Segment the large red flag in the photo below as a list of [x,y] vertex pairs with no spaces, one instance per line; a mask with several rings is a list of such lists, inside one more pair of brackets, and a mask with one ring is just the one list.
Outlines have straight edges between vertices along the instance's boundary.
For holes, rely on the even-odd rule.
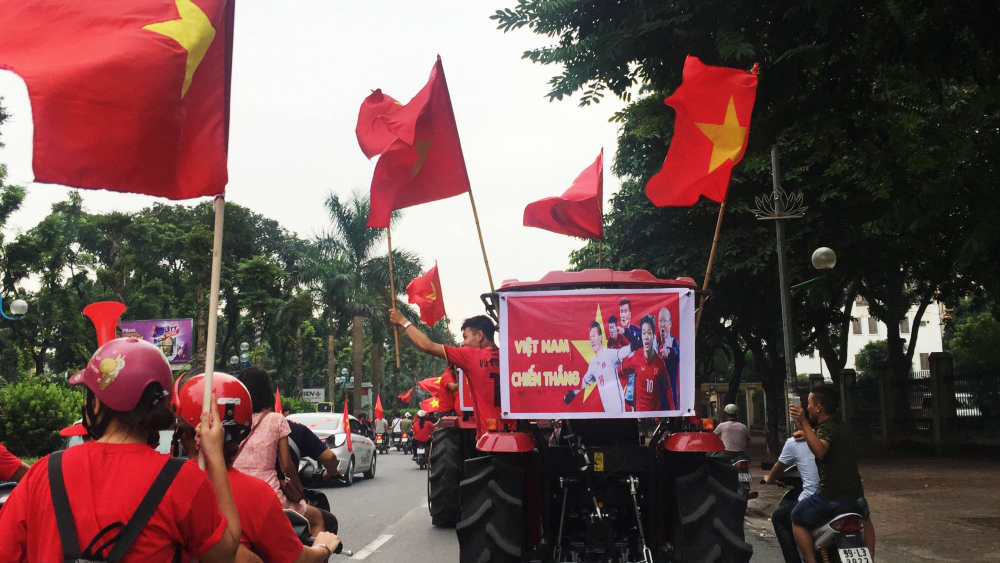
[[419,382],[420,388],[432,394],[431,397],[425,400],[420,403],[421,408],[429,412],[446,412],[454,409],[454,393],[447,389],[448,382],[454,382],[454,378],[449,367],[439,377],[426,379]]
[[376,399],[376,404],[374,408],[374,415],[375,419],[379,419],[384,418],[384,410],[381,403],[380,394]]
[[415,389],[411,387],[410,389],[403,393],[397,396],[399,400],[405,403],[411,403],[413,393]]
[[389,226],[392,211],[457,195],[469,191],[470,185],[442,64],[439,56],[427,84],[410,102],[403,107],[377,89],[362,104],[356,131],[361,148],[369,158],[381,154],[375,170],[371,186],[369,227],[383,228]]
[[602,211],[603,189],[603,148],[596,161],[582,172],[562,196],[546,198],[529,204],[524,210],[523,221],[524,226],[536,227],[558,233],[584,238],[603,238],[603,215]]
[[232,42],[233,0],[103,0],[95,3],[64,0],[3,1],[0,20],[0,68],[12,70],[25,81],[29,95],[34,127],[33,169],[36,182],[146,194],[178,200],[223,193],[227,182],[227,149]]
[[344,430],[346,434],[346,444],[349,451],[353,451],[353,448],[351,436],[351,432],[349,422],[349,409],[348,400],[346,396],[345,398],[343,412],[343,424]]
[[280,393],[280,388],[276,388],[275,398],[274,411],[279,414],[283,414],[283,411]]
[[432,326],[445,316],[445,311],[436,261],[434,266],[425,274],[412,280],[407,286],[406,291],[409,303],[418,305],[421,319],[427,326]]
[[706,65],[696,58],[688,55],[683,72],[683,84],[664,102],[676,111],[673,137],[662,169],[647,182],[646,195],[657,206],[689,206],[695,204],[701,195],[718,202],[725,201],[732,167],[741,160],[746,148],[757,84],[756,65],[752,72],[729,68]]

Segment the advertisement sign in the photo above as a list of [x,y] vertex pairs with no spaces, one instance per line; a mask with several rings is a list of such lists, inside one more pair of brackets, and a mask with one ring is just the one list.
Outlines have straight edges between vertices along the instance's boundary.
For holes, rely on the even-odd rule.
[[511,292],[502,294],[500,300],[500,386],[502,411],[504,418],[598,418],[690,416],[694,414],[695,385],[694,378],[694,291],[686,288],[664,289],[606,289],[559,291]]
[[160,348],[170,363],[178,364],[190,362],[192,358],[193,336],[193,319],[172,319],[170,320],[155,320],[121,321],[122,337],[131,337],[145,340]]
[[459,398],[459,410],[465,412],[474,412],[473,400],[471,392],[471,388],[464,373],[460,368],[456,368],[458,372]]
[[307,401],[315,403],[320,403],[326,401],[326,388],[311,388],[309,389],[303,389],[302,398]]

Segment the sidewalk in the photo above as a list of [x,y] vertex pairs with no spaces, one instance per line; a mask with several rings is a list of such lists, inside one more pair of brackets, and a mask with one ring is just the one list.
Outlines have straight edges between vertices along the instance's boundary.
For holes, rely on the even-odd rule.
[[[876,531],[876,553],[880,558],[916,562],[1000,562],[1000,487],[997,482],[1000,475],[1000,462],[963,459],[907,456],[859,460],[859,467]],[[770,460],[759,442],[750,449],[753,490],[759,492],[759,498],[750,501],[747,515],[768,519],[785,491],[777,487],[758,484],[765,473],[760,468],[760,462]]]

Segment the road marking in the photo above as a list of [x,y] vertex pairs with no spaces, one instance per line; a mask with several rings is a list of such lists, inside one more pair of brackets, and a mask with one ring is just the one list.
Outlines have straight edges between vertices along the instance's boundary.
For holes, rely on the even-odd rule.
[[421,506],[421,508],[429,508],[429,502],[424,502]]
[[390,540],[394,536],[391,534],[383,534],[374,540],[358,552],[353,555],[352,559],[362,560],[366,558],[379,548]]

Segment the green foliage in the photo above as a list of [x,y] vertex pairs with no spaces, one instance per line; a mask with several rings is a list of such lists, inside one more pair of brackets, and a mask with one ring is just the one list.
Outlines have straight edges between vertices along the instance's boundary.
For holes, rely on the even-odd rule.
[[58,434],[60,430],[80,418],[85,397],[79,388],[71,388],[43,377],[37,377],[4,387],[0,392],[0,405],[3,411],[2,440],[6,447],[17,455],[43,456],[58,449],[62,440]]
[[949,342],[955,367],[959,369],[981,369],[993,366],[1000,366],[1000,323],[990,313],[980,313],[955,325],[955,337]]
[[300,413],[307,413],[316,412],[316,407],[314,403],[304,400],[291,397],[281,397],[282,405],[283,409],[288,410],[293,414]]
[[855,368],[857,372],[867,378],[873,378],[877,376],[877,368],[890,360],[887,340],[876,340],[868,343],[855,355]]

